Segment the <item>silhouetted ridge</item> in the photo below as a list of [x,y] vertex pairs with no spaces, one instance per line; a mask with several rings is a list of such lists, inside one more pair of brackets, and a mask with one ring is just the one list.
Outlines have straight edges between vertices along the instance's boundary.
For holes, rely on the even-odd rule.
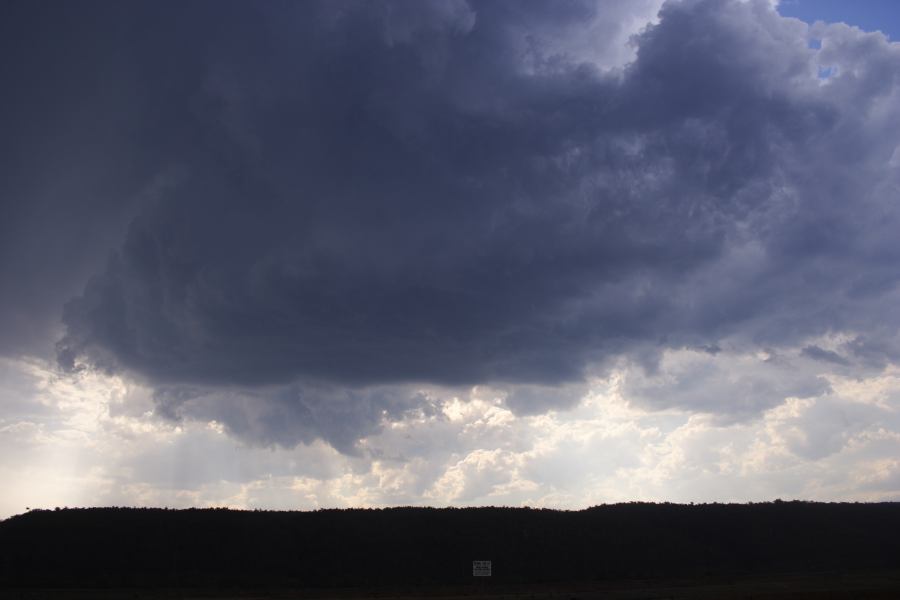
[[472,559],[493,560],[493,582],[514,583],[777,573],[781,572],[840,571],[900,567],[900,503],[863,504],[826,504],[793,502],[742,505],[717,504],[689,505],[634,503],[602,506],[576,512],[515,508],[336,510],[305,512],[234,511],[222,509],[184,510],[111,508],[34,511],[0,522],[0,584],[79,586],[253,585],[259,583],[305,587],[334,586],[451,584],[471,582]]

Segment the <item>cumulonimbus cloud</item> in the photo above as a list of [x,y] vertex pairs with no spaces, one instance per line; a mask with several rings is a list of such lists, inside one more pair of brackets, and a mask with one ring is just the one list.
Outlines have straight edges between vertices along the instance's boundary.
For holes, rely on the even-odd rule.
[[[897,290],[900,103],[900,48],[883,37],[840,25],[814,27],[779,16],[767,1],[684,0],[665,3],[657,21],[634,36],[635,59],[619,69],[591,63],[552,36],[576,28],[587,13],[595,23],[627,17],[626,3],[571,3],[558,10],[543,3],[470,2],[424,8],[418,3],[333,3],[230,8],[216,24],[188,18],[173,43],[191,50],[178,65],[138,51],[146,77],[168,86],[159,108],[178,124],[158,146],[179,175],[134,219],[117,254],[65,307],[59,362],[68,369],[81,362],[136,374],[157,385],[283,390],[262,395],[269,414],[292,415],[298,434],[284,433],[285,418],[272,419],[271,438],[284,444],[321,436],[347,447],[387,413],[423,405],[413,391],[395,406],[373,388],[423,384],[524,386],[510,395],[526,413],[541,412],[542,401],[527,390],[580,383],[588,372],[624,355],[652,364],[662,349],[711,346],[727,338],[752,346],[804,345],[811,337],[840,332],[859,340],[847,360],[894,360]],[[544,406],[572,405],[568,395],[549,393]],[[241,417],[218,419],[264,438]]]

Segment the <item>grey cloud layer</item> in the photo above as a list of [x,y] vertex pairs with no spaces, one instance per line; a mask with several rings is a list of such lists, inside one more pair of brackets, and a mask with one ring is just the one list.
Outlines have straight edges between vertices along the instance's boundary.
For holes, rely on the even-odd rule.
[[[623,70],[598,69],[574,53],[585,45],[554,42],[583,23],[620,22],[645,3],[357,3],[225,5],[212,21],[202,4],[187,4],[179,19],[165,19],[148,7],[144,32],[126,44],[151,98],[140,117],[149,142],[143,162],[161,168],[163,183],[133,221],[118,252],[65,308],[60,362],[70,368],[78,361],[137,374],[160,386],[283,386],[262,394],[246,424],[239,410],[222,419],[235,431],[262,426],[271,440],[289,443],[321,435],[347,448],[389,412],[411,410],[422,402],[373,392],[370,386],[415,384],[523,386],[509,395],[510,406],[524,414],[572,404],[570,392],[534,393],[541,386],[578,385],[587,372],[625,354],[652,370],[662,348],[710,346],[726,338],[751,346],[805,346],[807,338],[842,331],[855,339],[842,360],[874,363],[894,360],[897,292],[900,101],[900,50],[882,37],[841,26],[814,29],[778,16],[767,2],[703,1],[667,2],[654,25],[635,38],[637,58]],[[808,357],[836,359],[808,348]]]

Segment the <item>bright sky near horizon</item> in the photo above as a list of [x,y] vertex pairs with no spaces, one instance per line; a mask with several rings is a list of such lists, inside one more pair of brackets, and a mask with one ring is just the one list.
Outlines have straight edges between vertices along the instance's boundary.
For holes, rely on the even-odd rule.
[[273,508],[499,504],[577,508],[613,501],[900,500],[900,45],[866,32],[879,28],[896,40],[898,3],[770,0],[574,0],[564,3],[511,0],[399,0],[282,2],[0,2],[0,397],[0,518],[34,507],[113,505]]

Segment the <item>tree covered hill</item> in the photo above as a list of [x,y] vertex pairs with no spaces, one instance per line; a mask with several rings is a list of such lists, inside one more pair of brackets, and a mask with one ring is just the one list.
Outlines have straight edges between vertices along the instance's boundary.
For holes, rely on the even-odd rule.
[[576,512],[521,508],[412,508],[328,510],[309,512],[242,511],[219,509],[180,510],[113,508],[34,510],[0,522],[0,586],[48,585],[82,587],[252,585],[260,584],[308,587],[456,584],[472,582],[472,560],[492,560],[492,582],[517,583],[721,576],[900,568],[900,503],[846,504],[777,501],[773,503],[687,505],[635,503],[600,506]]

